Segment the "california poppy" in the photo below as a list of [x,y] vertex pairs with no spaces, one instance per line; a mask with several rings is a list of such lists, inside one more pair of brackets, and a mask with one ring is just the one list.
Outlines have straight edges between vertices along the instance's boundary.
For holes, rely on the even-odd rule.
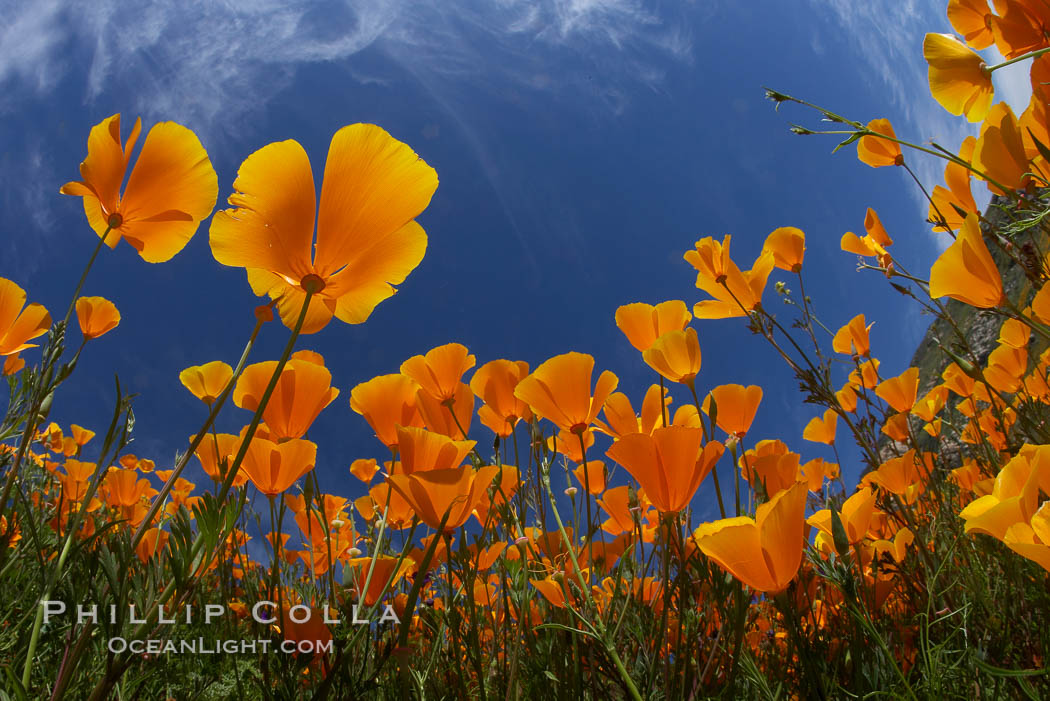
[[747,387],[737,384],[727,384],[713,388],[701,407],[705,413],[712,414],[711,403],[716,405],[716,423],[723,431],[738,438],[742,438],[748,431],[754,418],[763,395],[761,387],[753,385]]
[[947,8],[947,16],[952,26],[966,41],[969,46],[977,50],[985,49],[993,43],[993,37],[990,27],[991,12],[988,5],[988,0],[949,0]]
[[44,306],[34,303],[26,306],[26,292],[14,282],[0,277],[0,356],[14,355],[25,349],[36,347],[36,344],[29,344],[28,341],[46,333],[51,323],[50,315]]
[[832,345],[835,352],[846,354],[853,354],[865,357],[870,356],[870,341],[869,334],[872,324],[865,324],[865,318],[863,314],[859,314],[838,330],[833,337]]
[[458,343],[451,343],[431,349],[424,355],[416,355],[403,362],[400,368],[400,372],[414,381],[424,391],[440,402],[446,402],[454,399],[464,373],[474,367],[476,360],[474,355],[469,353],[466,347]]
[[914,405],[917,395],[919,372],[918,368],[912,367],[896,377],[887,379],[878,384],[875,390],[876,395],[898,412],[909,412]]
[[[978,211],[972,192],[970,182],[972,171],[964,165],[950,160],[945,167],[944,173],[946,188],[939,185],[935,186],[932,192],[928,218],[938,228],[955,231],[961,227],[967,214]],[[971,163],[977,141],[975,136],[968,136],[963,140],[958,153],[958,158],[967,163]]]
[[606,454],[622,466],[636,479],[656,508],[663,513],[676,513],[688,505],[703,479],[712,469],[724,451],[724,444],[714,441],[703,444],[703,431],[698,428],[672,426],[654,429],[652,435],[637,433],[625,436],[614,442]]
[[[325,367],[321,355],[307,351],[299,351],[290,358],[283,369],[263,413],[263,418],[273,438],[279,441],[302,437],[322,410],[338,397],[339,389],[331,387],[331,372]],[[250,365],[244,369],[234,389],[233,400],[237,406],[252,411],[256,410],[277,366],[277,361],[268,361]]]
[[463,467],[391,475],[387,483],[408,502],[417,516],[427,525],[437,531],[445,518],[444,532],[450,533],[464,524],[481,501],[487,498],[487,488],[500,469],[496,466],[486,466],[475,472],[472,467]]
[[1003,302],[1004,295],[1000,273],[984,242],[976,214],[969,214],[966,219],[955,242],[944,251],[932,266],[929,285],[931,298],[948,296],[977,308],[995,308]]
[[683,330],[672,330],[665,333],[655,340],[651,346],[642,353],[643,361],[666,379],[693,387],[695,383],[695,378],[701,367],[701,355],[696,330],[690,327]]
[[529,364],[523,361],[500,360],[492,360],[479,368],[472,377],[469,385],[474,394],[485,403],[478,411],[479,420],[499,436],[504,437],[510,436],[516,423],[520,420],[530,421],[532,414],[526,403],[514,396],[514,390],[520,381],[529,374]]
[[396,426],[422,426],[423,422],[418,412],[416,399],[418,386],[410,379],[400,374],[389,374],[375,377],[354,387],[351,392],[350,403],[351,409],[362,415],[372,428],[377,438],[390,449],[397,446],[398,438],[396,432]]
[[775,267],[784,270],[797,273],[801,270],[804,258],[805,248],[805,233],[795,227],[779,227],[768,235],[762,249],[772,253]]
[[318,206],[309,158],[301,145],[294,140],[272,143],[253,153],[242,163],[229,202],[234,208],[215,213],[209,237],[214,258],[223,265],[246,268],[253,292],[275,299],[283,322],[293,328],[302,309],[308,288],[316,294],[302,326],[302,333],[319,332],[334,316],[347,323],[363,323],[380,302],[390,297],[423,258],[428,238],[415,219],[428,205],[438,183],[436,172],[409,148],[376,125],[354,124],[338,130],[331,142]]
[[75,307],[78,321],[84,340],[89,340],[100,337],[117,326],[121,318],[120,313],[112,302],[101,297],[79,297],[76,302]]
[[781,491],[768,502],[758,505],[756,519],[745,517],[730,518],[702,525],[693,533],[693,538],[699,548],[720,566],[746,585],[763,592],[774,593],[784,590],[795,577],[802,562],[805,526],[804,516],[807,492],[806,483],[800,482],[789,489]]
[[301,477],[315,467],[317,445],[304,439],[294,439],[279,444],[256,435],[249,445],[241,466],[243,471],[261,493],[271,497],[279,495],[290,487]]
[[594,421],[607,398],[617,386],[618,378],[611,371],[603,371],[596,382],[592,395],[591,382],[595,358],[575,351],[548,359],[528,376],[520,381],[514,391],[515,396],[527,403],[535,414],[551,421],[561,428],[576,433],[582,433]]
[[[876,493],[865,486],[843,502],[839,510],[840,518],[844,528],[848,542],[852,545],[857,543],[866,537],[875,511]],[[829,509],[824,509],[812,515],[806,522],[833,537],[832,522],[832,517]]]
[[120,188],[127,173],[132,151],[141,131],[141,119],[137,119],[126,143],[120,144],[120,114],[115,114],[93,127],[88,137],[88,155],[79,168],[83,180],[66,183],[60,190],[63,194],[81,196],[89,225],[112,249],[123,238],[133,246],[144,260],[155,263],[169,260],[183,248],[215,206],[218,192],[217,176],[196,134],[175,122],[160,122],[150,129],[122,194]]
[[447,436],[420,428],[398,426],[397,430],[400,465],[396,472],[400,474],[409,474],[424,471],[459,467],[475,445],[475,441],[463,440],[465,441],[454,440]]
[[831,409],[826,409],[822,417],[815,417],[811,419],[804,429],[803,435],[803,439],[809,441],[833,445],[835,441],[838,413]]
[[[896,141],[876,136],[867,135],[860,138],[857,145],[858,160],[872,167],[896,166],[903,165],[904,161],[900,146]],[[889,119],[873,119],[867,124],[867,128],[872,131],[895,139],[896,135]]]
[[619,307],[615,314],[615,320],[618,327],[637,350],[643,352],[649,349],[660,336],[670,331],[680,331],[687,326],[692,317],[682,300],[671,300],[654,305],[643,303],[634,303]]
[[192,366],[185,369],[180,373],[179,378],[182,384],[196,397],[209,406],[219,397],[232,378],[233,370],[228,364],[222,361],[212,361],[200,366]]
[[1028,173],[1032,170],[1025,147],[1020,124],[1009,105],[1004,102],[1000,102],[990,109],[985,119],[975,146],[973,156],[973,167],[987,177],[989,189],[998,194],[1003,195],[1008,194],[1005,190],[1015,190],[1024,187],[1028,179]]
[[929,66],[928,74],[931,94],[950,114],[963,115],[971,122],[983,121],[990,107],[994,91],[990,74],[985,70],[986,66],[982,57],[951,35],[929,33],[924,37],[923,54]]

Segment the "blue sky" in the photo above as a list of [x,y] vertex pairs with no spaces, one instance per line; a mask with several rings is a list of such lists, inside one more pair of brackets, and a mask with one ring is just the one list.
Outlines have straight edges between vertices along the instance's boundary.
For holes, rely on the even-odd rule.
[[[902,370],[928,322],[876,277],[855,272],[855,259],[837,248],[844,230],[861,230],[866,206],[875,207],[895,242],[895,254],[917,272],[927,270],[942,244],[930,233],[920,195],[900,169],[873,170],[857,162],[852,147],[830,156],[833,141],[789,134],[790,122],[817,125],[814,115],[785,106],[778,114],[763,97],[764,85],[807,99],[859,120],[888,116],[900,135],[956,147],[969,130],[929,99],[921,45],[925,31],[949,32],[943,0],[638,2],[627,0],[291,2],[153,3],[6,1],[0,40],[0,169],[3,269],[36,300],[60,316],[94,242],[78,200],[58,195],[59,185],[76,177],[90,127],[111,114],[180,122],[197,132],[217,168],[222,206],[241,160],[264,144],[293,137],[310,153],[318,183],[330,136],[344,124],[373,121],[413,147],[438,173],[441,183],[421,222],[430,238],[424,262],[364,326],[333,323],[298,346],[322,352],[342,393],[314,424],[322,487],[353,498],[364,492],[346,470],[354,458],[384,456],[366,423],[348,407],[349,388],[439,344],[459,340],[483,362],[496,358],[525,359],[533,366],[568,349],[595,354],[599,369],[612,369],[636,404],[654,377],[613,323],[615,307],[629,302],[703,298],[682,255],[700,236],[732,234],[734,258],[747,268],[771,229],[791,224],[807,232],[807,290],[833,329],[860,311],[876,322],[872,342],[890,375]],[[89,346],[75,376],[65,386],[51,418],[100,430],[112,404],[114,373],[138,397],[135,452],[167,468],[203,416],[203,406],[178,384],[180,369],[220,358],[234,364],[250,330],[255,299],[241,270],[222,267],[211,258],[205,223],[184,251],[168,264],[147,265],[126,245],[102,253],[83,292],[113,300],[124,315],[119,329]],[[766,391],[753,438],[782,437],[806,458],[829,454],[799,438],[815,407],[803,405],[788,370],[737,320],[696,323],[704,357],[701,384],[759,383]],[[275,358],[287,337],[283,326],[266,326],[253,361]],[[942,164],[911,159],[928,188],[940,182]],[[234,432],[251,416],[230,408],[221,427]],[[473,436],[485,447],[492,435],[475,420]],[[700,513],[713,515],[713,499],[700,499]],[[1009,83],[999,86],[1008,97],[1020,93]]]

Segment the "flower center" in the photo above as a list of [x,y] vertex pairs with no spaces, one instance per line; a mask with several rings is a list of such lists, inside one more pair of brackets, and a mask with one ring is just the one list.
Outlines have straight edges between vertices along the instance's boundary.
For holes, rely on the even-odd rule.
[[322,291],[326,285],[325,281],[320,276],[311,273],[303,277],[299,284],[308,294],[316,294]]

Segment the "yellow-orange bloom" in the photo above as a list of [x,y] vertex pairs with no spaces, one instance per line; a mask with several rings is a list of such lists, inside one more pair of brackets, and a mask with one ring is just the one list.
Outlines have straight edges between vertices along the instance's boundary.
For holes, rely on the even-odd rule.
[[804,258],[805,248],[805,233],[795,227],[779,227],[769,234],[764,243],[763,250],[772,253],[775,267],[796,273],[801,270]]
[[[840,510],[840,516],[849,544],[855,544],[866,538],[875,510],[876,493],[870,489],[866,487],[860,489],[843,503]],[[806,522],[833,537],[831,513],[829,509],[824,509],[812,515]]]
[[529,364],[523,361],[492,360],[479,368],[472,377],[469,385],[474,394],[485,402],[478,412],[479,420],[499,436],[510,437],[518,420],[530,421],[533,416],[526,403],[514,396],[514,390],[520,381],[529,374]]
[[308,287],[316,291],[302,328],[303,333],[319,332],[334,316],[349,324],[363,323],[379,303],[395,294],[395,289],[422,260],[428,237],[415,219],[427,207],[438,183],[437,173],[409,148],[376,125],[358,124],[342,127],[332,138],[318,206],[310,161],[303,147],[293,140],[270,144],[250,155],[241,165],[229,202],[234,208],[215,213],[209,235],[213,255],[220,264],[247,269],[249,282],[256,295],[268,294],[277,304],[283,323],[293,328],[305,300]]
[[994,0],[994,5],[998,14],[990,14],[987,19],[997,50],[1007,59],[1012,59],[1046,46],[1047,16],[1047,9],[1041,0]]
[[696,330],[690,327],[683,330],[675,330],[665,333],[655,340],[651,346],[642,353],[643,361],[661,375],[671,381],[685,384],[690,387],[694,386],[695,378],[701,367],[701,355]]
[[952,26],[966,41],[969,46],[977,50],[985,49],[993,43],[993,37],[990,27],[990,19],[992,15],[988,5],[988,0],[948,0],[947,15]]
[[249,445],[241,466],[243,471],[259,491],[269,496],[277,496],[289,488],[298,479],[315,467],[317,444],[301,439],[290,440],[279,444],[256,435]]
[[1003,303],[1004,295],[1000,273],[985,244],[979,226],[977,215],[972,214],[967,217],[955,242],[944,251],[932,266],[930,277],[930,295],[934,298],[948,296],[977,308],[994,308]]
[[416,355],[403,362],[400,368],[400,372],[414,381],[424,391],[440,402],[454,400],[462,376],[465,372],[474,367],[476,360],[474,355],[469,353],[466,347],[458,343],[451,343],[431,349],[424,355]]
[[[946,188],[939,185],[935,186],[931,194],[931,203],[927,219],[941,229],[956,231],[961,227],[967,214],[978,211],[970,186],[971,170],[965,166],[950,160],[944,170]],[[972,162],[977,141],[974,136],[967,136],[961,144],[958,155],[959,159],[968,163]]]
[[715,404],[716,424],[728,434],[741,438],[747,433],[754,418],[763,395],[761,387],[754,385],[746,387],[738,384],[729,384],[715,387],[705,399],[702,409],[711,416],[711,402]]
[[615,313],[615,320],[618,327],[637,350],[643,352],[649,349],[659,337],[670,331],[679,331],[685,329],[692,317],[682,300],[669,300],[653,306],[642,302],[620,306]]
[[989,189],[1001,195],[1008,194],[1002,189],[1015,190],[1024,187],[1028,178],[1027,173],[1032,170],[1025,148],[1021,127],[1010,106],[1004,101],[992,107],[985,120],[974,149],[973,158],[973,165],[976,170],[987,176]]
[[112,249],[123,237],[148,262],[165,262],[182,250],[215,206],[218,192],[217,177],[206,152],[194,132],[173,122],[162,122],[153,126],[148,133],[121,196],[120,188],[125,179],[133,148],[141,131],[141,119],[137,119],[126,143],[122,146],[120,138],[120,114],[115,114],[93,127],[88,138],[88,155],[79,168],[83,180],[66,183],[60,190],[63,194],[81,196],[89,225],[101,237],[109,229],[104,242]]
[[724,445],[716,440],[703,445],[703,431],[698,428],[672,426],[654,429],[652,435],[640,433],[627,435],[614,442],[606,454],[627,470],[639,483],[654,506],[662,513],[675,513],[687,507],[702,481],[718,461],[724,450]]
[[560,428],[575,433],[582,433],[594,421],[608,397],[618,385],[618,378],[611,371],[603,371],[596,382],[592,396],[591,381],[595,361],[591,355],[575,352],[556,356],[546,361],[527,377],[520,381],[514,391],[515,396],[528,404],[535,414],[551,421]]
[[[331,373],[324,365],[320,355],[307,351],[298,351],[288,360],[263,412],[263,418],[273,438],[280,441],[292,438],[301,438],[322,410],[338,397],[339,390],[331,386]],[[233,393],[233,401],[239,407],[252,411],[256,410],[277,366],[277,361],[268,361],[247,366],[238,380]]]
[[0,356],[10,356],[37,345],[26,342],[45,333],[51,324],[50,314],[42,305],[36,304],[25,305],[27,295],[24,290],[14,282],[0,277]]
[[396,426],[411,426],[422,427],[423,423],[417,409],[417,385],[410,379],[400,374],[390,374],[377,377],[355,386],[351,392],[350,405],[355,412],[362,415],[372,428],[377,438],[390,449],[396,447],[398,439],[396,432]]
[[192,366],[185,369],[180,373],[179,378],[182,384],[196,397],[210,406],[216,400],[226,387],[233,375],[233,369],[226,363],[222,361],[213,361],[200,366]]
[[865,318],[863,314],[859,314],[835,333],[832,342],[832,347],[835,352],[851,355],[855,354],[867,358],[870,354],[870,339],[869,334],[872,324],[865,325]]
[[808,491],[804,482],[799,482],[789,489],[781,491],[769,501],[758,506],[755,520],[745,517],[730,518],[702,525],[693,534],[694,541],[703,552],[740,581],[758,591],[774,593],[784,590],[797,573],[802,561],[805,526],[804,518],[806,498]]
[[408,502],[417,516],[429,527],[438,530],[445,515],[444,532],[449,533],[464,524],[481,502],[487,498],[487,488],[500,469],[496,466],[486,466],[475,472],[473,468],[465,467],[417,472],[409,475],[399,474],[388,477],[388,484]]
[[887,379],[878,384],[875,390],[876,395],[885,401],[898,412],[910,412],[917,398],[918,380],[919,369],[913,366],[897,377]]
[[[774,266],[774,257],[771,251],[763,251],[750,270],[742,272],[729,260],[728,274],[714,279],[699,272],[695,285],[715,299],[703,300],[694,304],[693,315],[699,319],[719,319],[745,316],[760,305],[768,277]],[[724,246],[728,247],[728,235]]]
[[[410,557],[404,558],[398,568],[399,557],[380,556],[357,558],[351,559],[349,563],[350,568],[349,579],[357,593],[360,602],[369,608],[378,602],[383,593],[393,588],[406,572],[417,565]],[[367,582],[368,588],[364,590]]]
[[991,105],[994,88],[982,57],[951,35],[930,33],[926,35],[923,46],[923,53],[929,67],[928,74],[931,94],[950,114],[963,115],[971,122],[978,122],[984,119]]
[[832,409],[828,409],[824,412],[822,417],[816,417],[812,418],[805,428],[803,434],[803,439],[809,441],[833,445],[835,440],[837,426],[838,414]]
[[121,316],[115,305],[105,298],[97,297],[81,297],[77,299],[75,307],[78,321],[84,340],[89,340],[100,337],[117,326],[120,322]]
[[454,440],[447,436],[420,428],[412,427],[397,427],[398,445],[401,468],[395,471],[400,474],[411,474],[418,472],[459,467],[475,445],[475,441],[466,440],[462,441]]
[[[899,144],[889,139],[871,135],[860,138],[857,145],[858,160],[872,167],[895,166],[903,165],[904,159]],[[870,121],[866,127],[872,131],[895,139],[896,135],[889,119],[882,118]]]

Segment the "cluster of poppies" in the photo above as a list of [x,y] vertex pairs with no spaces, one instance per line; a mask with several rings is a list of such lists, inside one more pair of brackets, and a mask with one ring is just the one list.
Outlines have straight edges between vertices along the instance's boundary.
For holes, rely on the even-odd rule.
[[[1031,359],[1050,339],[1050,264],[1038,216],[1008,232],[989,225],[975,203],[970,179],[982,180],[1020,220],[1043,211],[1050,142],[1050,8],[1022,0],[950,0],[947,16],[963,38],[930,34],[924,44],[933,96],[950,112],[984,124],[956,152],[913,147],[946,159],[944,182],[929,195],[929,222],[950,241],[925,280],[905,270],[876,211],[866,211],[863,235],[844,233],[840,247],[948,320],[945,296],[1001,320],[998,341],[987,355],[976,352],[960,329],[939,379],[914,367],[890,377],[872,353],[871,324],[860,313],[834,331],[820,320],[812,299],[792,297],[787,280],[802,280],[807,238],[798,227],[776,228],[746,271],[730,257],[731,236],[700,238],[684,257],[704,298],[621,305],[612,318],[654,376],[639,405],[591,355],[570,351],[532,367],[524,360],[494,359],[480,365],[466,346],[452,342],[408,358],[394,372],[359,383],[343,399],[374,431],[377,455],[345,459],[360,487],[349,495],[322,494],[314,471],[320,446],[305,437],[316,418],[341,395],[321,354],[295,347],[333,320],[359,324],[422,262],[428,237],[417,221],[437,188],[437,173],[406,145],[374,125],[347,125],[333,136],[318,201],[308,154],[293,140],[265,145],[242,162],[226,208],[211,217],[209,243],[219,264],[245,269],[251,291],[269,300],[255,310],[256,326],[236,367],[218,359],[184,369],[178,378],[208,411],[185,452],[170,466],[127,453],[112,426],[92,463],[92,429],[37,425],[55,373],[26,367],[25,353],[53,326],[50,314],[13,282],[0,278],[0,355],[29,407],[2,444],[6,500],[18,488],[34,511],[0,503],[0,523],[9,558],[22,556],[47,569],[45,600],[70,567],[69,557],[100,557],[100,548],[128,547],[144,572],[178,572],[176,587],[157,574],[146,609],[183,604],[201,592],[236,611],[249,635],[253,597],[277,602],[281,612],[269,635],[358,646],[362,638],[330,627],[317,615],[306,625],[288,617],[289,606],[392,607],[398,625],[374,634],[376,646],[451,659],[444,682],[476,691],[526,674],[521,656],[555,625],[594,655],[579,678],[613,676],[624,694],[641,699],[643,661],[664,667],[666,692],[731,684],[747,654],[767,671],[790,665],[785,679],[801,690],[824,690],[806,655],[835,659],[850,642],[837,634],[859,618],[879,621],[895,643],[889,659],[903,679],[917,658],[915,619],[937,594],[920,591],[917,572],[939,572],[952,554],[937,551],[936,531],[947,517],[1050,572],[1050,436],[1041,417],[1050,401],[1050,349]],[[215,171],[194,133],[170,121],[151,127],[133,164],[141,121],[123,141],[118,114],[92,128],[80,179],[61,188],[80,198],[99,247],[126,241],[152,264],[177,255],[211,213],[219,193]],[[763,389],[727,383],[704,389],[696,321],[741,318],[779,353],[819,409],[800,437],[826,453],[805,459],[784,441],[752,436]],[[851,128],[859,159],[870,167],[910,167],[890,121],[853,122],[823,111]],[[1032,103],[1020,117],[993,99],[991,72],[1031,57]],[[76,316],[84,346],[119,326],[120,314],[108,299],[75,296],[65,322]],[[305,655],[293,683],[329,687],[341,671],[342,653]],[[275,312],[291,333],[280,359],[248,363],[256,337]],[[852,493],[840,477],[839,428],[844,425],[865,464]],[[990,246],[1025,271],[1029,287],[1009,295]],[[213,424],[230,399],[246,419],[238,434],[216,432]],[[783,324],[764,302],[773,275],[776,290],[799,316]],[[31,688],[41,628],[38,612],[21,682]],[[720,519],[694,524],[697,498],[716,500]],[[212,484],[204,490],[183,476],[194,458]],[[994,43],[1006,62],[988,67],[976,52]],[[56,686],[64,689],[76,665],[63,663]],[[1037,253],[1019,257],[1021,235]],[[64,653],[83,656],[87,642]],[[54,535],[41,546],[42,525]]]

